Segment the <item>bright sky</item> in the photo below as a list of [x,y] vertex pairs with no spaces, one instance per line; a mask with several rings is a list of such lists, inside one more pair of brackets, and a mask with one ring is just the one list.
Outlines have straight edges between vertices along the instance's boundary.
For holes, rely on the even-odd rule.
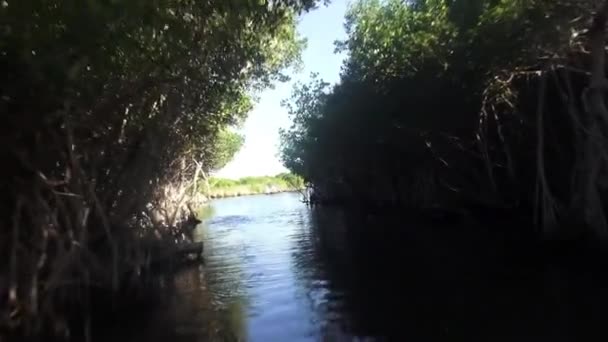
[[217,177],[234,178],[249,176],[273,175],[286,171],[278,158],[279,146],[279,128],[289,128],[290,120],[286,109],[279,105],[281,101],[290,97],[291,91],[295,82],[299,81],[306,82],[312,72],[319,73],[320,77],[327,82],[336,83],[339,79],[340,69],[344,56],[334,54],[334,40],[343,40],[346,36],[343,25],[347,6],[347,0],[333,0],[329,6],[320,5],[318,9],[303,15],[298,24],[298,30],[301,36],[307,38],[308,44],[302,56],[303,64],[303,70],[296,74],[291,73],[291,81],[286,83],[278,83],[274,89],[270,89],[263,92],[240,132],[245,135],[245,144],[232,161],[216,174]]

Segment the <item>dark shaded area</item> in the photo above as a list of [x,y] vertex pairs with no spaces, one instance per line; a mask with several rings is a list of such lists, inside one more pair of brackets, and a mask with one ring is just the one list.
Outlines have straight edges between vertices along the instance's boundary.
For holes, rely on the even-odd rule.
[[519,216],[532,222],[536,232],[548,239],[605,239],[608,228],[606,217],[606,140],[606,94],[595,85],[606,83],[605,23],[607,6],[603,1],[463,1],[418,0],[406,2],[361,0],[351,7],[346,17],[347,38],[338,44],[338,49],[347,53],[339,84],[331,86],[314,77],[310,83],[297,85],[287,106],[293,118],[293,127],[283,132],[282,160],[289,169],[305,178],[311,189],[310,202],[314,204],[356,206],[381,210],[400,208],[411,210],[461,212],[474,217],[500,213],[507,216]]
[[285,79],[283,70],[298,60],[303,44],[295,29],[297,15],[315,7],[317,1],[303,0],[274,1],[270,4],[247,1],[205,1],[9,0],[0,2],[0,166],[0,334],[79,340],[90,339],[93,313],[106,303],[108,312],[123,311],[121,304],[138,307],[129,300],[139,286],[142,298],[155,295],[149,290],[146,277],[174,254],[187,248],[181,244],[190,231],[183,224],[206,199],[200,192],[199,180],[226,164],[243,142],[228,129],[244,120],[254,101],[252,94]]
[[[362,216],[352,212],[339,213],[334,210],[318,209],[312,212],[311,240],[314,259],[301,262],[301,266],[315,269],[316,277],[327,278],[330,291],[324,314],[328,319],[337,312],[336,323],[350,335],[391,340],[413,339],[419,341],[456,340],[529,341],[547,340],[568,341],[607,338],[608,332],[604,323],[608,316],[604,309],[608,302],[608,277],[604,274],[606,256],[589,253],[587,248],[555,249],[514,234],[513,229],[519,223],[505,221],[498,225],[482,225],[471,222],[439,222],[408,215],[405,221],[401,213]],[[332,294],[340,294],[338,303],[331,303]]]

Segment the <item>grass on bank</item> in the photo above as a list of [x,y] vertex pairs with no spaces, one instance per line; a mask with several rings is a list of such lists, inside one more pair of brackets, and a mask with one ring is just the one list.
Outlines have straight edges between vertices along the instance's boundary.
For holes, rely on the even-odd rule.
[[298,176],[288,173],[283,173],[275,176],[243,177],[237,180],[211,177],[208,182],[209,186],[202,186],[207,196],[213,198],[232,197],[259,194],[266,194],[300,190],[304,188],[304,180]]

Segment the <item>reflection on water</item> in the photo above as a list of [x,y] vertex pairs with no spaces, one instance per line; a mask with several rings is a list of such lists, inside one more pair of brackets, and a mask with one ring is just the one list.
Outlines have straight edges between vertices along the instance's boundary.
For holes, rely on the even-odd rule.
[[179,340],[316,341],[359,341],[392,340],[433,341],[441,340],[526,341],[549,340],[566,341],[606,335],[605,324],[608,314],[608,293],[593,273],[579,267],[568,268],[544,262],[529,249],[514,248],[515,240],[463,224],[444,226],[386,215],[382,217],[340,212],[334,209],[309,209],[301,203],[296,193],[223,199],[213,202],[214,215],[198,228],[198,238],[205,240],[205,267],[183,270],[175,280],[175,299],[170,302],[165,313],[171,313],[176,326],[174,332]]

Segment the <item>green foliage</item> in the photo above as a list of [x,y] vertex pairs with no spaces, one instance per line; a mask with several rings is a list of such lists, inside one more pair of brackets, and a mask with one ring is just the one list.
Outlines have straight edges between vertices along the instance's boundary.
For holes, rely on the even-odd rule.
[[529,102],[536,76],[540,74],[544,63],[555,56],[562,56],[579,42],[575,33],[580,33],[598,1],[550,0],[521,1],[517,0],[420,0],[410,1],[388,0],[359,0],[352,5],[346,17],[347,40],[337,43],[337,49],[348,52],[339,84],[331,88],[317,77],[309,84],[296,86],[287,107],[293,119],[292,128],[282,132],[282,159],[286,167],[312,184],[314,188],[327,197],[415,206],[430,206],[442,202],[464,203],[472,199],[487,202],[532,203],[534,194],[534,161],[535,109]]
[[243,136],[229,130],[222,129],[211,139],[212,141],[204,145],[204,151],[201,157],[206,172],[211,172],[216,171],[224,167],[228,162],[232,160],[235,155],[240,149],[245,141]]
[[[65,321],[62,302],[74,288],[81,289],[91,284],[116,290],[123,274],[134,274],[143,267],[132,242],[151,224],[152,208],[174,217],[183,201],[183,190],[200,170],[213,171],[226,163],[242,145],[242,138],[226,130],[228,126],[240,124],[252,106],[257,92],[285,78],[283,68],[297,63],[304,41],[296,34],[296,16],[316,5],[314,0],[247,1],[149,0],[117,1],[95,0],[7,0],[0,3],[0,112],[4,120],[0,129],[2,173],[0,233],[7,237],[0,240],[0,270],[15,275],[20,294],[9,303],[10,310],[21,308],[46,308],[39,312],[33,309],[20,316],[18,321],[29,327],[55,326],[54,319]],[[42,246],[33,253],[22,255],[22,246]],[[74,257],[74,245],[88,258]],[[2,318],[1,326],[18,326]],[[32,271],[38,260],[44,260],[45,264]]]
[[296,175],[289,173],[282,173],[275,176],[244,177],[237,180],[211,177],[209,180],[209,187],[210,193],[206,195],[213,197],[227,197],[245,195],[258,194],[300,190],[304,188],[304,183],[303,179]]
[[388,77],[399,77],[405,74],[411,74],[416,72],[420,62],[430,59],[439,64],[447,63],[450,46],[456,34],[456,29],[452,23],[448,21],[448,7],[444,1],[424,1],[424,10],[414,8],[399,0],[382,1],[378,0],[356,2],[350,9],[346,18],[346,29],[349,37],[347,41],[338,43],[339,48],[349,51],[348,70],[359,78],[377,83],[384,81]]
[[290,173],[282,173],[275,176],[275,178],[279,178],[283,180],[287,183],[287,185],[294,188],[295,189],[302,189],[305,187],[304,180],[300,177],[294,174]]

